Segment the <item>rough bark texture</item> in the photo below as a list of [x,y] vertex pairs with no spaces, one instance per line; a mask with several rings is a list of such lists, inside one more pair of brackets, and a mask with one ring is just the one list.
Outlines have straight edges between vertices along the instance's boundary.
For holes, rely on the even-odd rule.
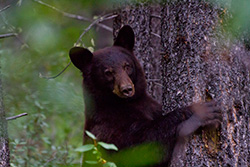
[[[114,27],[115,33],[123,24],[129,24],[136,31],[136,42],[135,53],[145,70],[147,79],[158,79],[162,73],[163,97],[162,101],[164,110],[169,111],[185,106],[189,105],[194,102],[212,100],[218,101],[221,107],[223,116],[223,121],[220,129],[203,129],[191,137],[178,162],[176,162],[171,166],[195,166],[224,166],[222,167],[233,166],[246,167],[250,166],[250,114],[249,110],[250,102],[250,87],[249,60],[250,54],[239,41],[233,41],[228,38],[228,34],[223,34],[222,30],[218,29],[218,25],[224,20],[220,19],[222,15],[230,17],[227,10],[203,0],[191,0],[187,1],[170,1],[160,6],[155,5],[151,6],[145,3],[134,6],[127,6],[118,12],[119,16],[114,22]],[[161,100],[161,88],[154,86],[153,82],[148,82],[148,90],[151,95],[159,101]],[[152,32],[156,33],[160,33],[161,41],[161,46],[159,46],[160,42]],[[160,62],[162,56],[162,71],[160,72]]]
[[[0,77],[0,167],[9,167],[10,165],[9,149],[8,144],[8,139],[7,126],[7,122],[5,116],[4,108],[3,103],[3,94],[1,78]],[[1,73],[0,76],[1,77]]]
[[154,7],[149,6],[149,4],[145,3],[140,3],[135,6],[134,5],[130,6],[128,2],[124,2],[126,3],[122,5],[122,9],[118,13],[119,16],[115,19],[114,24],[114,36],[116,37],[118,30],[124,25],[130,25],[133,29],[135,33],[135,45],[134,52],[136,56],[139,60],[145,72],[145,76],[147,80],[148,86],[148,91],[151,96],[158,101],[161,102],[162,93],[161,76],[161,72],[160,68],[161,62],[161,57],[159,53],[161,49],[160,48],[160,38],[153,34],[159,33],[160,29],[159,22],[161,18],[152,17],[152,13],[155,13],[156,15],[160,15],[160,11],[154,10],[160,8],[156,6]]
[[244,55],[250,55],[240,44],[234,43],[224,36],[221,31],[215,30],[215,28],[221,20],[219,15],[226,14],[223,10],[204,1],[192,0],[186,2],[177,2],[167,3],[164,8],[162,15],[163,19],[162,26],[162,43],[164,48],[165,56],[163,64],[163,77],[164,93],[163,102],[165,110],[170,110],[191,104],[192,102],[203,101],[214,99],[220,103],[223,115],[223,122],[219,131],[214,129],[206,130],[202,130],[201,133],[192,137],[183,155],[181,155],[178,163],[172,164],[172,166],[241,166],[245,167],[250,166],[250,145],[249,140],[250,136],[249,121],[249,105],[250,93],[249,72],[242,60]]

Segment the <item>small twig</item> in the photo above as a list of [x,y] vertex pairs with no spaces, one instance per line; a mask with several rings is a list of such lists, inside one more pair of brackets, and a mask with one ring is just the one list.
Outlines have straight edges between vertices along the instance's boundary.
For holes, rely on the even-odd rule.
[[161,19],[161,16],[153,14],[151,14],[151,18],[152,17],[156,18]]
[[155,36],[156,36],[156,37],[161,39],[161,36],[153,32],[150,33]]
[[155,82],[154,83],[155,85],[160,87],[164,87],[162,84]]
[[54,152],[49,160],[48,159],[44,165],[43,164],[44,167],[47,166],[48,163],[56,159],[57,152]]
[[88,21],[89,21],[91,20],[87,18],[82,16],[69,13],[62,11],[59,9],[44,2],[39,0],[33,0],[36,2],[40,4],[50,8],[60,13],[64,16],[79,20]]
[[61,75],[70,65],[71,64],[71,60],[67,65],[61,72],[54,76],[50,77],[43,76],[40,72],[39,77],[46,79],[54,79]]
[[[107,14],[98,18],[99,19],[94,20],[78,15],[73,14],[62,11],[59,9],[44,2],[39,0],[33,0],[33,1],[45,6],[60,13],[64,16],[75,19],[85,21],[92,22],[84,31],[80,36],[77,41],[76,44],[78,44],[81,40],[84,35],[95,25],[96,25],[107,30],[111,32],[113,31],[113,29],[105,25],[100,23],[100,22],[111,19],[117,17],[117,15],[111,14]],[[71,60],[66,67],[58,74],[54,76],[50,77],[46,77],[41,74],[40,75],[41,78],[50,79],[54,79],[61,75],[69,66],[71,64]]]
[[8,7],[9,9],[11,5],[8,5],[4,7],[5,8],[0,9],[0,12],[2,12],[8,9]]
[[92,22],[83,32],[78,39],[76,43],[77,45],[81,40],[82,38],[92,27],[100,22],[107,20],[112,19],[118,16],[115,14],[107,14],[103,16],[101,16],[97,19]]
[[[100,23],[100,22],[111,19],[117,17],[117,15],[105,14],[107,15],[102,16],[95,20],[90,19],[82,16],[69,13],[62,11],[55,7],[43,2],[44,1],[37,0],[33,0],[38,3],[54,10],[60,13],[64,16],[75,19],[80,20],[91,22],[92,22],[84,31],[80,36],[76,43],[77,44],[79,43],[81,39],[94,25],[98,25],[98,26],[107,30],[111,32],[113,31],[113,29],[105,25]],[[41,78],[50,79],[54,79],[61,75],[69,66],[71,64],[71,60],[68,64],[61,72],[54,76],[50,77],[43,76],[41,73],[39,74]]]
[[29,115],[27,113],[23,113],[15,116],[9,117],[6,118],[7,121],[16,119],[21,117]]
[[[12,25],[9,25],[4,15],[0,14],[4,23],[11,31],[15,31],[15,30]],[[28,44],[23,41],[18,35],[19,34],[13,33],[14,34],[15,34],[16,39],[21,43],[27,48],[29,48]]]
[[11,37],[16,37],[18,35],[15,33],[10,33],[6,34],[2,34],[0,35],[0,39]]
[[[52,9],[53,10],[57,11],[57,12],[62,14],[63,16],[78,20],[80,20],[89,22],[93,22],[93,20],[82,16],[69,13],[62,11],[57,8],[46,3],[42,1],[38,0],[33,0],[36,2],[47,7]],[[108,31],[112,32],[113,30],[113,29],[109,27],[104,24],[99,23],[97,24],[96,25]]]

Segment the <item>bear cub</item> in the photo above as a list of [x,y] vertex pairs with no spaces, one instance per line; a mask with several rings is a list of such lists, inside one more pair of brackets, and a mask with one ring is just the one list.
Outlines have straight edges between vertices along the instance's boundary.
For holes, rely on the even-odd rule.
[[86,49],[81,47],[75,47],[71,49],[69,53],[72,63],[82,72],[83,80],[83,88],[85,97],[86,115],[85,130],[89,131],[95,135],[99,141],[115,144],[120,150],[144,143],[155,142],[162,144],[165,149],[160,162],[154,166],[168,166],[173,155],[180,151],[183,139],[191,135],[200,127],[208,125],[216,125],[220,123],[221,115],[215,102],[209,102],[196,104],[178,109],[163,116],[162,106],[159,104],[148,95],[146,89],[146,81],[143,70],[133,52],[135,37],[131,26],[125,25],[120,30],[113,46],[98,50],[93,53]]

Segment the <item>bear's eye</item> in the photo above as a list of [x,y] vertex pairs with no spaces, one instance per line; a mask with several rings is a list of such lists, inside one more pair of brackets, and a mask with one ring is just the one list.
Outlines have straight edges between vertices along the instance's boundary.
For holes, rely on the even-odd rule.
[[113,77],[113,73],[110,69],[106,69],[104,72],[105,76],[107,76],[109,78]]
[[124,69],[127,73],[129,75],[131,75],[133,70],[132,71],[132,66],[131,68],[130,64],[126,63],[125,62]]

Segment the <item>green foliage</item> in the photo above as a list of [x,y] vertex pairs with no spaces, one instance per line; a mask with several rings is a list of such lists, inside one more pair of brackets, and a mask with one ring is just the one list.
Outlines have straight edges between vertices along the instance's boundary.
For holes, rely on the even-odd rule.
[[118,151],[118,148],[113,144],[109,144],[102,142],[100,142],[96,143],[102,147],[107,150],[111,150]]
[[92,144],[88,144],[86,145],[85,145],[78,147],[75,151],[79,152],[83,152],[81,153],[89,151],[93,149],[94,149],[95,146]]
[[86,132],[87,136],[91,139],[92,143],[91,145],[87,139],[88,144],[78,147],[75,151],[79,152],[84,153],[83,165],[81,166],[87,167],[85,166],[94,167],[113,167],[117,166],[122,167],[139,167],[157,164],[158,163],[160,162],[164,151],[163,146],[157,143],[146,143],[133,147],[122,150],[118,152],[118,148],[113,144],[110,144],[99,141],[97,141],[95,136],[91,133],[87,131]]
[[[71,65],[62,75],[53,80],[46,80],[40,76],[52,76],[59,73],[69,62],[68,52],[77,40],[82,32],[90,23],[69,18],[56,11],[38,3],[33,0],[24,1],[20,0],[16,3],[13,1],[10,8],[0,13],[0,34],[13,33],[17,33],[18,37],[0,39],[0,59],[4,88],[4,101],[7,117],[16,115],[22,113],[28,113],[28,116],[24,117],[8,122],[10,142],[11,160],[11,166],[16,167],[39,167],[44,166],[49,167],[80,166],[80,154],[73,150],[82,145],[82,138],[84,122],[84,106],[82,94],[82,80],[81,73]],[[99,1],[71,1],[63,0],[59,1],[53,0],[52,1],[44,0],[43,2],[47,3],[65,12],[81,15],[92,19],[94,15],[102,15],[104,11],[108,12],[106,7],[110,4],[103,0]],[[100,29],[95,26],[83,37],[82,42],[85,46],[94,48],[101,43],[97,41],[96,34]],[[112,39],[112,33],[105,31],[105,33],[110,33],[110,40],[105,40],[104,45],[108,45]]]
[[222,18],[221,22],[222,24],[222,28],[233,37],[236,38],[245,38],[242,40],[247,40],[247,42],[249,42],[250,36],[250,29],[249,31],[250,23],[249,19],[250,13],[250,1],[246,0],[234,0],[230,1],[224,0],[209,0],[209,1],[214,3],[223,7],[223,11],[220,14],[221,18]]
[[91,160],[87,158],[86,159],[85,158],[82,166],[84,166],[84,164],[92,165],[96,165],[104,167],[116,167],[115,163],[111,162],[106,162],[108,161],[103,158],[102,150],[101,152],[100,146],[105,149],[107,150],[111,150],[118,151],[118,149],[114,144],[110,144],[102,142],[97,142],[95,135],[88,131],[85,132],[89,138],[93,140],[93,144],[88,144],[78,147],[75,151],[83,153],[93,151],[90,153],[93,158]]
[[96,140],[96,137],[90,132],[88,131],[84,132],[88,135],[86,136],[89,136],[91,139]]
[[137,145],[137,146],[122,150],[116,154],[112,155],[111,154],[109,158],[118,166],[121,167],[128,167],[126,166],[133,167],[140,167],[153,165],[159,163],[161,160],[163,154],[164,156],[164,151],[165,147],[157,143],[143,143],[145,144]]
[[[157,150],[158,146],[153,144],[139,146],[129,150],[125,150],[108,158],[103,150],[109,150],[118,151],[114,145],[101,142],[87,146],[81,146],[82,140],[82,133],[84,122],[84,109],[81,84],[81,74],[77,69],[71,66],[59,77],[53,80],[47,80],[38,76],[51,76],[60,72],[69,63],[68,53],[69,49],[74,45],[85,28],[89,26],[90,22],[81,21],[64,16],[59,12],[38,3],[34,0],[19,1],[13,1],[10,8],[0,13],[0,34],[11,33],[15,33],[19,36],[5,39],[0,39],[0,59],[4,88],[4,101],[7,117],[26,112],[28,116],[8,122],[11,151],[11,167],[39,167],[43,166],[50,167],[71,167],[80,166],[80,156],[79,152],[92,152],[96,158],[114,159],[114,162],[119,166],[142,166],[146,164],[153,164],[159,160],[159,156],[161,152],[155,154],[152,150]],[[84,16],[91,19],[99,18],[97,16],[110,12],[109,10],[113,8],[114,3],[121,3],[121,0],[98,0],[84,1],[78,0],[74,1],[62,0],[43,0],[62,11]],[[244,32],[249,26],[249,16],[250,6],[249,1],[239,1],[233,0],[226,11],[235,17],[224,20],[223,25],[228,28],[228,32]],[[92,51],[99,46],[103,46],[110,45],[112,40],[112,33],[108,32],[111,39],[102,39],[102,34],[97,34],[101,28],[93,27],[88,33],[84,35],[81,45],[84,45]],[[115,166],[115,163],[107,162],[101,165],[105,167]],[[228,1],[222,0],[215,0],[225,6]],[[100,163],[97,161],[89,160],[88,163]],[[87,135],[94,140],[97,140],[90,134]],[[118,163],[117,162],[126,162],[126,164]],[[250,40],[248,32],[246,36]],[[135,2],[146,2],[144,0]]]

